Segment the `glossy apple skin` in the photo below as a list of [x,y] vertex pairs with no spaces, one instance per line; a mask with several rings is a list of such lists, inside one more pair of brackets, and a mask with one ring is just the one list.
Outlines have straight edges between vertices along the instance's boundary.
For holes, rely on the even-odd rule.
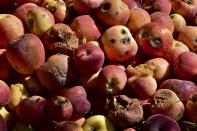
[[143,53],[149,56],[156,57],[163,57],[171,48],[172,50],[173,44],[173,37],[171,32],[163,25],[159,23],[153,22],[152,22],[143,26],[136,35],[135,38],[135,39],[139,45]]
[[25,19],[25,23],[26,27],[29,32],[33,33],[39,37],[42,37],[46,31],[50,28],[55,24],[55,20],[53,14],[48,10],[42,7],[35,7],[37,8],[32,8],[31,11],[30,9],[26,15]]
[[99,74],[98,79],[97,77],[97,81],[96,83],[98,87],[103,93],[108,95],[112,95],[112,96],[117,94],[120,93],[121,89],[122,91],[124,87],[125,87],[127,79],[126,73],[119,67],[115,65],[108,65],[104,67],[103,67]]
[[10,100],[11,96],[11,92],[9,86],[8,87],[7,83],[3,82],[5,81],[0,80],[0,106],[4,106],[8,104]]
[[62,0],[57,0],[59,1],[53,0],[43,0],[41,4],[41,6],[47,9],[53,14],[55,21],[55,23],[61,23],[65,22],[68,17],[68,13],[65,2]]
[[141,8],[132,8],[134,9],[130,9],[130,14],[129,19],[127,23],[127,27],[134,33],[135,33],[144,25],[151,22],[151,19],[149,13],[145,10]]
[[174,76],[180,79],[187,80],[195,80],[195,77],[197,73],[197,62],[196,64],[197,58],[197,54],[193,53],[195,52],[184,52],[180,54],[176,60],[174,65],[173,68]]
[[76,11],[80,14],[89,14],[91,13],[96,9],[102,4],[104,0],[73,0],[73,6]]
[[174,79],[168,79],[164,81],[163,82],[160,86],[159,88],[162,89],[169,89],[175,92],[181,101],[185,104],[191,95],[195,92],[197,92],[197,86],[191,81],[186,80]]
[[196,14],[197,12],[197,1],[195,0],[186,1],[184,0],[171,0],[172,8],[172,10],[176,13],[180,14],[181,15],[188,20],[192,19]]
[[39,7],[35,4],[33,3],[27,3],[23,4],[17,7],[13,14],[16,16],[24,23],[25,21],[26,13],[27,15],[28,11],[35,7]]
[[138,46],[135,40],[131,34],[131,33],[127,27],[125,26],[119,25],[115,25],[117,26],[113,26],[107,29],[102,35],[101,41],[105,52],[108,59],[113,62],[127,62],[131,60],[137,53],[138,49]]
[[183,28],[181,32],[179,33],[178,40],[186,44],[191,50],[191,51],[196,52],[197,52],[197,45],[196,41],[197,37],[196,34],[197,36],[197,27],[195,26],[185,26],[187,27]]
[[10,41],[11,41],[24,34],[24,28],[21,20],[15,16],[11,14],[0,14],[0,48],[7,48],[8,45]]
[[81,72],[82,75],[91,75],[99,71],[102,67],[104,63],[105,58],[104,53],[100,47],[94,45],[89,43],[84,43],[86,44],[83,44],[76,49],[74,50],[74,54],[73,56],[75,65],[79,72]]
[[46,112],[45,112],[47,104],[47,100],[44,98],[40,96],[32,96],[30,97],[25,99],[20,102],[16,109],[16,113],[19,119],[24,123],[28,124],[37,125],[41,124],[45,118]]
[[179,124],[173,119],[165,115],[160,114],[157,114],[150,116],[145,122],[143,125],[143,127],[142,131],[158,131],[162,130],[169,131],[181,131]]
[[98,40],[100,38],[101,34],[93,18],[89,15],[83,15],[79,16],[73,19],[70,25],[71,29],[76,33],[79,38],[79,39],[83,40],[81,39],[86,39],[87,41],[91,41]]
[[97,14],[99,19],[103,24],[108,26],[119,25],[125,25],[127,22],[129,18],[129,9],[127,5],[121,0],[105,0],[102,4],[97,10]]
[[14,69],[19,73],[28,75],[29,74],[33,74],[43,63],[44,65],[45,57],[45,52],[44,47],[42,42],[36,35],[29,33],[27,33],[10,42],[6,51],[6,55],[9,62]]
[[68,120],[72,115],[73,111],[73,107],[71,103],[67,98],[60,96],[55,96],[51,99],[50,99],[47,105],[47,113],[50,119],[58,122],[61,121]]
[[196,113],[197,105],[197,92],[194,92],[187,101],[186,104],[185,108],[186,106],[186,116],[188,120],[192,122],[197,123],[197,111]]
[[174,26],[172,21],[168,13],[160,11],[156,12],[154,12],[150,15],[151,19],[151,22],[157,22],[162,24],[166,26],[170,31],[172,34],[174,31]]

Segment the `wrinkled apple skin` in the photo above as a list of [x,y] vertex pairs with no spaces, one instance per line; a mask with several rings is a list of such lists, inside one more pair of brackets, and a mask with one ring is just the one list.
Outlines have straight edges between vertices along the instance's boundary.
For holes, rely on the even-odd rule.
[[174,79],[168,79],[164,81],[163,82],[160,86],[159,88],[162,89],[169,89],[175,92],[181,101],[185,104],[191,95],[195,92],[197,92],[197,86],[191,81],[186,80]]
[[181,131],[181,130],[178,123],[173,119],[165,115],[160,114],[157,114],[150,116],[145,122],[143,125],[142,131],[161,131],[159,130],[168,131]]
[[175,77],[180,79],[187,80],[195,80],[195,78],[197,74],[197,62],[196,64],[197,58],[197,54],[196,54],[193,52],[187,51],[189,52],[184,52],[180,54],[176,60],[174,65],[173,68],[173,72]]
[[27,33],[10,42],[6,51],[6,55],[9,62],[14,69],[19,73],[28,75],[29,74],[33,74],[43,63],[44,65],[45,57],[45,52],[44,47],[42,42],[36,35],[29,33]]
[[125,26],[120,25],[116,25],[111,27],[104,32],[101,39],[102,44],[104,48],[104,52],[105,52],[108,59],[113,62],[127,62],[131,60],[137,53],[138,49],[138,46],[135,40],[131,34],[131,33],[127,27]]
[[11,14],[0,14],[0,48],[7,48],[8,45],[10,41],[11,41],[24,34],[24,28],[21,20],[15,16]]
[[149,56],[156,57],[162,57],[167,54],[169,50],[172,49],[173,45],[173,37],[171,32],[163,25],[159,23],[153,22],[152,22],[143,26],[136,35],[135,38],[135,39],[139,45],[143,53]]
[[11,92],[9,86],[8,87],[7,83],[3,82],[5,81],[0,80],[0,106],[4,106],[8,104],[10,100],[11,96]]
[[109,26],[120,25],[125,25],[127,22],[129,18],[129,9],[127,5],[121,0],[104,0],[104,1],[101,6],[97,9],[97,13],[99,20],[101,20],[102,23],[105,23],[103,24]]

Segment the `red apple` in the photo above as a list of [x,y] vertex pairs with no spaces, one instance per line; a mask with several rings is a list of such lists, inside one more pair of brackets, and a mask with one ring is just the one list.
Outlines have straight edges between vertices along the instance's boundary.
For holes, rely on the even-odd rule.
[[10,100],[11,96],[11,92],[9,87],[4,81],[0,80],[0,106],[4,106],[8,104]]
[[21,5],[27,3],[29,3],[40,4],[38,3],[42,0],[13,0],[17,3],[15,4]]
[[7,131],[8,130],[7,127],[6,123],[3,117],[0,115],[0,130],[3,131]]
[[186,116],[188,120],[192,122],[197,123],[197,111],[196,113],[197,105],[197,92],[194,92],[187,101],[186,104],[185,108],[186,106]]
[[129,8],[130,9],[139,8],[140,6],[138,2],[139,1],[133,0],[121,0],[125,3],[125,5],[126,3]]
[[24,34],[24,28],[21,20],[15,16],[11,14],[0,14],[0,48],[7,48],[9,42]]
[[55,128],[55,131],[83,131],[80,125],[76,123],[73,121],[63,121],[59,123],[58,123]]

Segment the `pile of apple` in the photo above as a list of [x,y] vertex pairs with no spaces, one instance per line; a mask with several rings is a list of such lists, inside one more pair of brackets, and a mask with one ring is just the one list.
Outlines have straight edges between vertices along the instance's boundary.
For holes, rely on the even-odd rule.
[[0,0],[0,131],[182,131],[197,131],[197,126],[197,21],[197,0]]

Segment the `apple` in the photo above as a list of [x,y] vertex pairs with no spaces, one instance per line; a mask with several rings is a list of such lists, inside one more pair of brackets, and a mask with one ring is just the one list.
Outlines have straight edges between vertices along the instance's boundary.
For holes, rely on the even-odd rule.
[[162,57],[167,54],[169,50],[172,49],[173,45],[173,38],[172,34],[169,30],[169,29],[165,27],[165,25],[155,22],[150,22],[152,23],[145,24],[139,31],[135,36],[135,39],[139,45],[141,50],[145,54],[152,57]]
[[68,13],[65,2],[62,0],[43,0],[41,4],[41,6],[47,9],[53,14],[55,21],[55,23],[63,23],[68,17]]
[[96,84],[98,89],[100,89],[103,93],[108,95],[112,95],[112,96],[117,94],[121,92],[125,86],[127,81],[127,77],[125,72],[119,67],[115,65],[108,65],[104,67],[103,67],[99,74],[99,76],[98,76]]
[[108,26],[121,25],[125,25],[127,22],[129,18],[129,9],[127,5],[121,0],[105,0],[97,10],[97,14],[99,19],[104,25]]
[[29,11],[35,7],[37,7],[39,6],[33,3],[26,3],[24,4],[23,4],[17,7],[13,13],[13,14],[19,18],[23,23],[25,23],[25,19],[26,15],[28,12]]
[[88,43],[88,41],[98,40],[100,38],[101,34],[93,18],[89,15],[81,15],[76,17],[75,17],[71,22],[70,26],[73,31],[75,31],[76,34],[80,40],[86,39]]
[[122,131],[136,131],[136,129],[132,128],[128,128],[126,129]]
[[50,28],[55,24],[55,20],[54,17],[50,11],[42,7],[35,7],[28,11],[28,13],[26,15],[25,20],[25,24],[29,32],[33,33],[39,37],[42,37],[46,31]]
[[91,116],[87,119],[82,127],[83,131],[115,131],[115,127],[114,126],[111,122],[106,116],[102,115],[94,115],[92,116]]
[[63,54],[58,53],[60,54],[55,54],[50,56],[46,62],[37,70],[36,75],[40,83],[46,88],[48,92],[54,94],[59,90],[66,86],[69,86],[74,84],[77,82],[75,70],[73,66],[73,63],[70,56]]
[[38,96],[34,95],[36,96],[32,96],[28,98],[22,100],[16,108],[16,112],[17,116],[21,122],[23,122],[25,124],[38,125],[42,123],[40,122],[43,122],[46,116],[46,111],[47,101],[44,97]]
[[10,100],[11,96],[11,92],[9,86],[8,87],[7,83],[3,82],[5,81],[0,80],[0,106],[4,106],[8,104]]
[[59,123],[58,123],[55,128],[55,131],[83,131],[80,125],[79,125],[73,121],[63,121]]
[[130,14],[129,19],[127,23],[127,27],[134,33],[138,33],[136,32],[144,25],[151,22],[151,19],[149,13],[145,10],[141,8],[132,8],[134,9],[130,9]]
[[0,130],[5,131],[7,131],[7,126],[5,121],[1,115],[0,116]]
[[9,42],[24,34],[24,28],[21,20],[15,16],[11,14],[0,14],[0,48],[7,48]]
[[79,72],[83,75],[90,75],[94,74],[99,71],[102,67],[104,63],[105,58],[104,53],[100,47],[94,45],[89,43],[86,43],[81,45],[76,49],[74,50],[73,57],[75,66]]
[[40,0],[15,0],[13,1],[17,3],[15,4],[21,5],[26,3],[30,3],[39,4]]
[[186,44],[191,50],[191,51],[196,52],[197,50],[197,40],[196,42],[197,38],[196,36],[197,34],[197,27],[195,26],[185,26],[187,27],[183,28],[181,32],[179,33],[178,40]]
[[6,55],[8,60],[11,65],[18,73],[27,75],[32,74],[43,64],[44,64],[45,58],[45,52],[44,47],[42,42],[36,35],[29,33],[27,33],[10,42],[6,51]]
[[10,87],[11,95],[10,100],[8,104],[9,109],[12,109],[10,110],[15,111],[16,108],[22,100],[28,98],[29,96],[29,95],[26,89],[23,84],[17,83],[15,84],[11,84]]
[[99,7],[100,7],[101,3],[102,4],[104,0],[73,0],[73,6],[77,13],[78,12],[80,14],[89,14],[93,12],[93,11]]
[[158,131],[162,130],[165,131],[163,130],[168,131],[181,131],[179,124],[173,119],[165,115],[161,114],[157,114],[150,116],[144,123],[142,127],[143,127],[142,130],[143,131]]
[[197,115],[196,111],[197,107],[197,91],[193,93],[189,98],[186,103],[186,107],[185,105],[186,111],[186,116],[188,120],[192,122],[197,123]]
[[135,40],[131,34],[130,30],[125,26],[121,25],[115,25],[117,26],[113,26],[107,29],[102,35],[101,41],[105,52],[108,59],[113,62],[128,62],[136,55],[138,50],[138,46]]
[[62,96],[54,96],[54,97],[50,99],[47,105],[47,113],[50,119],[56,121],[61,121],[68,120],[72,115],[73,111],[73,107],[70,101],[66,98]]
[[77,37],[75,32],[73,31],[72,30],[70,26],[62,23],[59,23],[55,24],[44,34],[43,39],[43,43],[45,47],[48,51],[48,52],[53,54],[54,53],[61,53],[66,54],[72,56],[73,54],[74,49],[78,48],[79,42],[79,38]]
[[117,95],[119,96],[115,96],[108,100],[106,104],[106,110],[108,118],[110,119],[113,124],[119,127],[124,127],[124,128],[132,126],[135,124],[139,123],[143,118],[143,108],[141,102],[137,99],[136,98],[132,99],[128,97],[125,95]]
[[150,15],[151,21],[152,22],[157,22],[162,24],[166,26],[170,31],[172,34],[174,31],[174,25],[172,20],[168,13],[160,11],[156,11],[158,12],[154,12]]
[[10,118],[11,118],[11,114],[9,110],[8,112],[8,108],[7,110],[5,106],[1,106],[3,107],[0,107],[0,114],[2,117],[6,122],[7,123],[8,123]]
[[126,4],[128,4],[126,5],[130,8],[128,9],[140,8],[140,6],[138,2],[139,1],[133,0],[121,0]]
[[179,33],[186,27],[186,21],[184,17],[182,15],[174,13],[175,14],[170,14],[170,16],[174,26],[174,29],[173,36],[178,37]]
[[176,13],[180,14],[181,15],[188,20],[192,19],[196,14],[197,12],[197,1],[195,0],[171,0],[172,8],[173,12]]

